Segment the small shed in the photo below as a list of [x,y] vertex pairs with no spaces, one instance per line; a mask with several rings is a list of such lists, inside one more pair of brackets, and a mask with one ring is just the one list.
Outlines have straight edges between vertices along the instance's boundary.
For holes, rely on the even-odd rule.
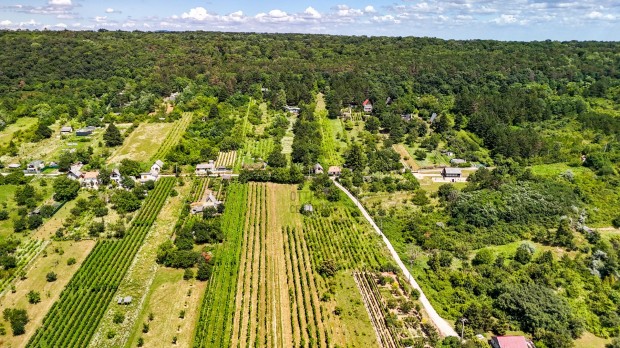
[[457,158],[454,158],[450,160],[450,163],[453,165],[457,165],[461,164],[466,163],[466,160]]
[[462,175],[462,170],[459,168],[453,168],[447,167],[443,169],[441,175],[445,178],[460,178]]
[[84,128],[80,129],[79,128],[76,132],[76,136],[90,136],[92,133],[92,129]]
[[12,163],[8,165],[8,168],[11,169],[17,169],[21,167],[22,166],[18,163]]
[[132,296],[128,296],[124,297],[119,297],[117,300],[117,304],[122,305],[127,305],[131,304],[132,300],[133,300]]
[[318,163],[317,163],[313,166],[313,170],[314,174],[323,174],[324,172],[324,170],[322,166]]
[[198,175],[204,175],[215,172],[215,163],[212,159],[207,163],[201,163],[197,165],[196,164],[195,174]]
[[61,128],[60,133],[62,135],[69,135],[73,132],[73,128],[70,126],[65,126]]
[[340,176],[341,172],[341,168],[337,166],[330,166],[328,170],[328,175],[331,176]]
[[45,167],[44,162],[41,160],[36,160],[31,162],[30,162],[27,167],[27,171],[30,173],[37,173]]
[[310,204],[304,204],[303,209],[304,212],[307,213],[312,213],[313,211],[313,206]]

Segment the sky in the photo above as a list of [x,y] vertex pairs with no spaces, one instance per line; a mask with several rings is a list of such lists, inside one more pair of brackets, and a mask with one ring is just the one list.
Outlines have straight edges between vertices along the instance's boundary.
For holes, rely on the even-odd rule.
[[150,31],[159,30],[182,31],[186,30],[328,34],[382,36],[422,36],[449,39],[487,39],[524,41],[545,40],[593,40],[620,41],[620,0],[377,0],[351,1],[340,0],[300,1],[291,0],[256,1],[154,0],[0,0],[0,29],[96,30],[102,28],[110,30],[135,30]]

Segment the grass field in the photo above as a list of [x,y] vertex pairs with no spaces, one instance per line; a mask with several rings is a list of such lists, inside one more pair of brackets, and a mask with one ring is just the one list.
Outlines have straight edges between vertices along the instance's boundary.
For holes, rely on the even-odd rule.
[[[116,293],[111,302],[88,347],[120,347],[125,345],[133,331],[124,328],[135,327],[141,331],[141,324],[136,321],[141,316],[145,298],[149,292],[153,290],[152,284],[158,267],[154,262],[158,246],[172,236],[174,226],[184,203],[184,197],[188,195],[191,185],[176,186],[179,196],[169,198],[157,217],[126,275],[121,282]],[[118,296],[132,296],[134,302],[127,306],[119,306],[116,302]],[[125,321],[120,325],[113,323],[114,313],[124,313]],[[110,330],[117,333],[111,340],[107,335]],[[159,304],[163,307],[168,306],[173,307],[174,303],[170,302]],[[190,334],[186,334],[186,341],[191,340]],[[173,337],[169,337],[170,342]]]
[[[17,291],[13,293],[9,291],[0,297],[0,312],[7,308],[22,308],[27,310],[30,320],[26,326],[26,334],[14,337],[10,332],[10,325],[0,318],[0,322],[9,332],[6,336],[0,336],[0,347],[25,347],[28,341],[42,321],[47,312],[58,298],[61,292],[95,245],[95,241],[83,241],[77,242],[65,241],[63,242],[53,242],[45,249],[47,256],[39,256],[33,264],[29,267],[24,280],[18,280],[15,285]],[[42,302],[35,304],[29,304],[26,295],[31,290],[40,292]],[[59,276],[55,282],[46,282],[46,274],[52,270]],[[67,265],[68,258],[76,258],[76,263],[72,265]],[[63,253],[57,252],[61,249]]]
[[158,151],[168,136],[175,127],[175,123],[141,123],[124,141],[123,145],[115,151],[108,160],[108,163],[117,163],[126,158],[140,162],[145,162],[150,160]]
[[319,120],[322,138],[322,155],[321,162],[328,166],[337,165],[341,165],[343,161],[341,154],[342,148],[341,150],[340,142],[336,140],[336,132],[332,127],[332,120],[328,119],[327,115],[327,111],[325,108],[325,103],[323,95],[320,92],[317,96],[317,100],[315,112],[315,117]]
[[15,123],[8,125],[5,129],[0,132],[0,146],[4,146],[4,145],[8,144],[13,137],[16,132],[21,131],[26,131],[37,123],[38,118],[34,117],[23,117],[18,119]]
[[405,166],[405,168],[408,168],[414,171],[419,169],[419,166],[405,147],[404,145],[400,144],[393,144],[393,149],[401,156],[401,160]]

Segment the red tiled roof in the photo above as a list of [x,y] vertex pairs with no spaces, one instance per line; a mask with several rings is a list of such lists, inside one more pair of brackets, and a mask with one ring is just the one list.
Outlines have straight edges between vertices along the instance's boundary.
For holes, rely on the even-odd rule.
[[364,106],[370,104],[370,103],[369,99],[366,99],[363,103]]
[[500,348],[529,348],[529,346],[525,337],[521,336],[499,336],[495,338]]

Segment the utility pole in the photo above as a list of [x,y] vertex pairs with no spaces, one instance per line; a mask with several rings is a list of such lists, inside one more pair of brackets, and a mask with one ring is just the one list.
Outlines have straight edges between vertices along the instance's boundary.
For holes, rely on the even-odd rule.
[[465,323],[469,322],[467,321],[469,320],[464,317],[460,319],[460,320],[462,324],[461,339],[462,341],[466,340],[464,338],[464,327]]

